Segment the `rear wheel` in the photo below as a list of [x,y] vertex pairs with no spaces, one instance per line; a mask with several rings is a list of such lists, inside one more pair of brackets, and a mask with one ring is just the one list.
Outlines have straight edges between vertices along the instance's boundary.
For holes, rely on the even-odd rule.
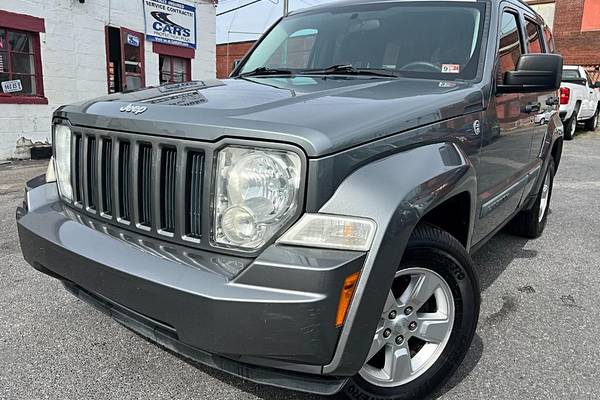
[[585,129],[589,131],[595,131],[597,128],[599,123],[600,117],[600,111],[597,109],[593,117],[588,120],[585,121]]
[[578,114],[577,110],[574,110],[572,115],[565,125],[564,134],[565,141],[566,140],[571,140],[575,137],[577,126],[577,122]]
[[377,328],[366,363],[358,374],[352,378],[344,389],[345,395],[351,399],[390,399],[399,400],[420,399],[429,395],[442,385],[454,372],[466,355],[474,335],[479,313],[479,288],[470,256],[459,242],[448,233],[436,227],[424,224],[418,227],[412,235],[403,260],[396,274]]

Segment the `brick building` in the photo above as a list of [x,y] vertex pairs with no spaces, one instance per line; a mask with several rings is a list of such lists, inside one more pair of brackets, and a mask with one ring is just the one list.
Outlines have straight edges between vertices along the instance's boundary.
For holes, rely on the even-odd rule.
[[[215,2],[211,0],[0,0],[0,161],[15,156],[16,142],[21,136],[38,142],[51,139],[51,117],[53,110],[62,105],[125,90],[171,82],[215,78],[215,58],[216,29]],[[164,22],[152,20],[152,7],[164,11],[171,19]]]
[[542,14],[547,21],[553,25],[554,36],[558,52],[564,56],[566,64],[579,65],[585,66],[591,73],[592,77],[600,82],[600,0],[534,0],[529,2],[536,10]]
[[217,76],[219,79],[223,79],[229,76],[232,71],[233,63],[237,60],[242,59],[255,43],[254,41],[246,41],[242,42],[217,45],[216,53],[217,61]]

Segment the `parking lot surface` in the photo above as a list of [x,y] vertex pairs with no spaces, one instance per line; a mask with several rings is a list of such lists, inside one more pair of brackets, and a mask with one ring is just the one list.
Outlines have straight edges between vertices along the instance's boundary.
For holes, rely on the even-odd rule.
[[[556,179],[548,226],[542,239],[528,241],[502,233],[474,255],[483,291],[479,329],[467,358],[456,375],[438,395],[440,399],[600,399],[600,306],[598,300],[600,283],[600,133],[586,133],[565,144],[563,160]],[[58,282],[33,270],[21,257],[14,218],[15,208],[22,202],[22,186],[26,180],[44,172],[46,165],[30,162],[0,166],[0,399],[304,399],[315,399],[312,396],[256,385],[184,360],[139,337],[99,312],[69,295]]]

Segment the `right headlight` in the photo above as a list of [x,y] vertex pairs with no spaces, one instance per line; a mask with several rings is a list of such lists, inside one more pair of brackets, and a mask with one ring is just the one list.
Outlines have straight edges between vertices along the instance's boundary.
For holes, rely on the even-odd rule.
[[218,152],[214,217],[213,242],[220,246],[237,248],[250,251],[260,248],[268,241],[286,224],[292,219],[298,210],[301,176],[301,160],[297,154],[289,151],[230,146]]
[[71,180],[71,148],[72,133],[70,127],[63,125],[54,125],[54,133],[53,137],[54,145],[54,158],[56,179],[58,183],[59,192],[63,198],[69,201],[73,201],[73,192]]

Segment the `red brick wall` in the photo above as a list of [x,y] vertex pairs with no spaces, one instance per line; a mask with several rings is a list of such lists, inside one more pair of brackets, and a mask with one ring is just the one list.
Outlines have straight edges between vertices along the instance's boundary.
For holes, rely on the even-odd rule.
[[555,39],[558,52],[564,56],[566,64],[585,65],[600,65],[600,31],[581,31],[584,7],[585,0],[557,0],[556,5],[554,29]]
[[217,61],[217,78],[222,79],[227,78],[232,71],[232,66],[235,60],[239,60],[242,59],[255,43],[253,42],[244,42],[238,43],[217,45],[216,55]]

